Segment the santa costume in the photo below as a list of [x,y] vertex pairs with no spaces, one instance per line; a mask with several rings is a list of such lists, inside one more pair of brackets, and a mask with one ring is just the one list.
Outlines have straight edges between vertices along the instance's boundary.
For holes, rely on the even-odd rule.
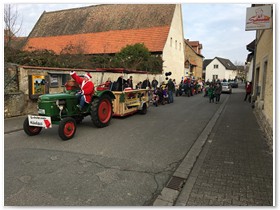
[[[81,91],[81,95],[80,106],[82,107],[84,106],[84,102],[88,103],[92,102],[91,101],[92,94],[94,94],[94,85],[92,81],[90,79],[92,78],[90,74],[88,73],[87,72],[84,76],[84,78],[79,77],[76,73],[77,72],[70,72],[71,77],[80,85]],[[83,79],[86,78],[88,79]]]

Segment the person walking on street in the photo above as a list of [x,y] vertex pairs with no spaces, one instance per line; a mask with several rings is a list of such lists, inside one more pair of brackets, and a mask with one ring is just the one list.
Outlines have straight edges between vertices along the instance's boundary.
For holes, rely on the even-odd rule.
[[209,101],[209,103],[213,102],[214,104],[214,96],[215,98],[214,92],[215,88],[214,90],[214,84],[212,83],[210,83],[208,91]]
[[222,91],[222,87],[220,82],[218,82],[215,87],[215,96],[216,102],[215,100],[216,104],[220,101],[220,96]]
[[252,82],[247,82],[247,84],[245,86],[246,94],[244,100],[245,102],[247,99],[248,96],[248,100],[250,104],[251,102],[251,98],[252,86]]
[[173,92],[175,92],[175,86],[171,78],[168,80],[167,86],[168,92],[168,97],[169,103],[173,103],[174,99],[173,101]]

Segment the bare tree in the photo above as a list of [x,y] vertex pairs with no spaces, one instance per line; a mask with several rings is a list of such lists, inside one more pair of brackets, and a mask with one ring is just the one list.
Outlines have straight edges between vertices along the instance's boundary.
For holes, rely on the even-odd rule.
[[11,46],[11,42],[13,39],[19,32],[21,28],[22,24],[22,19],[19,25],[19,14],[15,5],[7,4],[5,4],[4,11],[4,15],[5,29],[4,27],[5,33],[5,45],[6,47],[10,47]]

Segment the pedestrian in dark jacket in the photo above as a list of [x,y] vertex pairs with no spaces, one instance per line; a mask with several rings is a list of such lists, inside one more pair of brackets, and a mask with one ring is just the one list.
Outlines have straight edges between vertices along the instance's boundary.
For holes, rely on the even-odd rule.
[[175,86],[171,78],[168,80],[167,87],[168,91],[168,95],[169,103],[173,103],[174,99],[173,101],[173,92],[175,92]]
[[214,92],[214,86],[212,82],[209,86],[208,93],[209,99],[209,103],[213,102],[214,104],[214,95],[215,97]]
[[126,84],[125,78],[124,80],[122,74],[117,80],[117,91],[123,91],[124,90],[125,82]]
[[127,79],[127,83],[128,87],[132,88],[133,90],[133,77],[131,76]]
[[155,76],[152,81],[152,88],[155,89],[156,89],[158,85],[158,81],[155,79]]
[[144,80],[142,84],[141,89],[148,89],[146,88],[151,89],[151,85],[149,79],[148,78]]
[[220,82],[218,82],[215,87],[215,93],[216,105],[220,100],[220,96],[222,92],[222,87]]

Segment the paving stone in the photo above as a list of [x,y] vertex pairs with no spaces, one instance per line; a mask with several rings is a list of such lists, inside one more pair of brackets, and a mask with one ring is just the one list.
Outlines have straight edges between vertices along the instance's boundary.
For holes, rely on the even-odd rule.
[[[248,104],[241,103],[243,95],[237,93],[231,95],[226,106],[224,111],[217,122],[211,133],[211,143],[207,148],[203,160],[198,159],[201,163],[200,168],[197,173],[197,178],[193,186],[190,196],[186,205],[191,205],[198,206],[207,203],[211,206],[269,206],[273,205],[273,156],[269,150],[265,137],[260,129],[252,110]],[[231,123],[235,120],[235,124]]]

